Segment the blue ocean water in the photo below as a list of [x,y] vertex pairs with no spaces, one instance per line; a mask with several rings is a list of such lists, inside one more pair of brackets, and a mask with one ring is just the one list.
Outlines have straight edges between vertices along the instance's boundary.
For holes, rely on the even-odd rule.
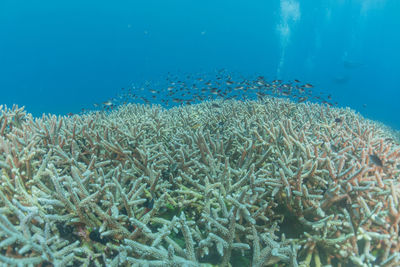
[[211,0],[195,1],[191,0],[105,1],[48,1],[1,0],[0,7],[0,104],[26,106],[27,111],[39,116],[43,113],[63,114],[80,112],[82,108],[90,108],[92,104],[106,101],[119,93],[121,89],[147,80],[156,81],[165,77],[168,72],[174,74],[208,72],[221,69],[245,75],[263,75],[268,79],[299,80],[314,84],[314,91],[330,94],[341,107],[349,106],[369,118],[380,121],[399,130],[400,124],[398,103],[400,98],[400,31],[400,0],[336,0],[314,1],[284,0],[265,1]]

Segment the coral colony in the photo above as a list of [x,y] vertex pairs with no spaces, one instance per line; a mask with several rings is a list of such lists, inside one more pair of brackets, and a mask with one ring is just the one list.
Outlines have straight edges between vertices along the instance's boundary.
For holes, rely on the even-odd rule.
[[0,128],[0,166],[1,170],[0,203],[0,261],[3,266],[327,266],[400,266],[399,224],[400,220],[400,147],[397,138],[384,126],[364,118],[350,110],[309,103],[295,103],[287,99],[266,97],[258,100],[216,100],[166,109],[156,105],[126,104],[107,112],[94,112],[81,115],[34,118],[22,108],[1,107]]

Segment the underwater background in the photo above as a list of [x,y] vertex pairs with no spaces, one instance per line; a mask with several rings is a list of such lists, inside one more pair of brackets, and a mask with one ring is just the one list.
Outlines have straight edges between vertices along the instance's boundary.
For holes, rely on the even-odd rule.
[[36,116],[46,113],[66,115],[92,109],[94,103],[103,103],[119,94],[121,90],[134,84],[165,79],[167,74],[179,75],[209,72],[221,69],[242,75],[262,75],[266,79],[299,80],[312,84],[315,93],[330,94],[339,107],[349,106],[368,118],[380,121],[398,130],[400,126],[398,102],[400,98],[399,74],[400,50],[400,1],[393,0],[323,1],[302,1],[290,0],[260,1],[214,0],[192,1],[185,0],[113,1],[37,1],[1,0],[0,8],[0,104],[26,106],[26,110]]

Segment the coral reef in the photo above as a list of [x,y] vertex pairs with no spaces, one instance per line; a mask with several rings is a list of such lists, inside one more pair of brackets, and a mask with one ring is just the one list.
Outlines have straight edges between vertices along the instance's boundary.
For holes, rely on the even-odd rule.
[[265,98],[258,101],[215,101],[165,110],[161,107],[128,104],[108,113],[94,113],[70,117],[45,116],[35,119],[22,108],[1,107],[0,128],[0,262],[5,266],[264,266],[400,266],[399,224],[400,220],[400,146],[394,137],[381,125],[363,118],[349,109],[341,109],[307,103],[298,104],[275,98]]

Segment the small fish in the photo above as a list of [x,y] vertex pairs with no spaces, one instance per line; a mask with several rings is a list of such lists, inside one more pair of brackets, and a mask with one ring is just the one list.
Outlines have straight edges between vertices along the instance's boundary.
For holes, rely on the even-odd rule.
[[90,240],[100,243],[104,245],[106,245],[107,242],[110,242],[110,238],[106,236],[105,237],[101,236],[101,235],[98,229],[96,228],[89,233],[89,236]]
[[341,123],[343,121],[342,118],[338,117],[339,118],[335,118],[335,123]]
[[150,200],[146,199],[146,202],[144,204],[146,209],[152,210],[151,209],[153,208],[154,204],[154,198],[153,198]]
[[383,163],[381,159],[374,153],[374,154],[369,155],[369,160],[370,158],[371,162],[380,167],[383,167]]
[[315,87],[311,84],[307,83],[303,86],[306,88],[312,88]]
[[105,106],[112,106],[113,105],[112,101],[108,100],[109,101],[103,102],[104,107]]

